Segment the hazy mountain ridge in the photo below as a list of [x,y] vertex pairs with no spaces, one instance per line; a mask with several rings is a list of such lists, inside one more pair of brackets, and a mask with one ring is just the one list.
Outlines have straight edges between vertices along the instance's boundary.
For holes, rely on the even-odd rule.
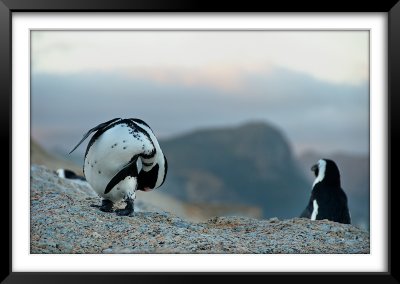
[[35,164],[44,165],[50,169],[54,171],[60,168],[66,168],[74,171],[78,174],[82,175],[83,173],[82,166],[79,165],[56,154],[52,153],[51,154],[42,148],[42,146],[38,144],[35,140],[31,138],[30,141],[30,160],[31,164]]
[[299,169],[289,143],[282,133],[276,128],[265,123],[257,122],[251,122],[237,127],[201,130],[167,140],[160,141],[163,150],[168,159],[170,171],[165,186],[165,190],[178,197],[186,200],[215,202],[238,201],[245,204],[254,204],[262,208],[264,217],[275,216],[285,218],[298,216],[305,207],[309,190],[309,184],[303,174]]

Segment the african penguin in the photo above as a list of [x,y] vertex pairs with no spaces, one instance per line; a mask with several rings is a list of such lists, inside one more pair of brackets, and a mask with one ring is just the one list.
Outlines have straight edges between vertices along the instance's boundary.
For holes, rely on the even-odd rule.
[[86,179],[82,176],[78,175],[74,172],[72,170],[60,168],[56,170],[56,174],[60,177],[66,179],[80,180],[85,181]]
[[347,197],[341,186],[339,169],[334,161],[327,159],[320,159],[317,164],[313,165],[311,169],[314,173],[316,177],[313,184],[310,200],[307,206],[300,217],[308,218],[312,220],[319,220],[326,219],[340,223],[351,224],[351,219],[348,204]]
[[[153,132],[149,125],[142,120],[133,118],[128,119],[116,118],[100,124],[88,131],[81,140],[70,153],[74,151],[90,134],[94,132],[94,134],[89,142],[85,152],[83,170],[86,179],[99,196],[103,198],[101,206],[91,205],[95,207],[100,207],[100,210],[106,212],[113,212],[113,203],[123,200],[127,203],[125,209],[117,210],[117,215],[122,216],[132,216],[134,211],[134,200],[136,196],[136,190],[149,191],[159,187],[164,183],[168,169],[167,161]],[[138,159],[140,159],[142,166],[139,172],[138,168]]]

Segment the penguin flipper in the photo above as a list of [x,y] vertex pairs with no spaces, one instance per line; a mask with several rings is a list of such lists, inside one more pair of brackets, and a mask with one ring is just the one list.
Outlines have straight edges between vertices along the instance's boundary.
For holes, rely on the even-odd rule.
[[349,211],[347,208],[345,212],[344,211],[343,223],[346,224],[351,224],[351,217],[349,213]]
[[347,203],[347,199],[346,197],[346,202],[344,208],[342,209],[342,213],[341,220],[342,218],[342,223],[347,224],[351,224],[351,217],[349,209]]
[[300,216],[300,218],[306,218],[310,219],[311,217],[312,212],[310,211],[308,207],[306,207]]
[[110,120],[106,122],[102,123],[91,129],[85,134],[81,140],[69,153],[70,155],[87,137],[93,132],[99,130],[109,125],[110,123],[115,122],[115,121],[120,119],[121,118],[117,118]]
[[114,186],[118,184],[121,180],[123,180],[128,176],[138,176],[137,161],[137,160],[139,156],[135,155],[119,172],[115,175],[114,176],[107,185],[105,189],[104,194],[106,194],[110,192]]
[[304,210],[300,216],[300,218],[306,218],[310,219],[312,214],[313,208],[313,194],[312,194],[309,201],[307,206]]

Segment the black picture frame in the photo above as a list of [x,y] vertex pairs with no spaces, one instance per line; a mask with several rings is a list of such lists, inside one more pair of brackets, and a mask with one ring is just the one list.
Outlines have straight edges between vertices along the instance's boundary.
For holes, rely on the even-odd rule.
[[[396,196],[397,192],[391,190],[394,184],[391,179],[392,144],[396,146],[396,110],[397,102],[400,92],[399,81],[395,74],[400,74],[400,5],[399,0],[374,2],[370,1],[360,4],[356,1],[342,1],[311,3],[306,3],[298,1],[274,3],[275,7],[263,7],[267,4],[260,1],[242,3],[233,2],[227,3],[208,3],[203,1],[199,4],[170,1],[128,1],[60,0],[56,1],[46,0],[35,1],[25,0],[0,0],[0,92],[1,104],[0,119],[2,139],[7,145],[9,156],[9,167],[8,176],[4,176],[4,180],[8,180],[8,192],[0,207],[2,216],[8,216],[8,224],[7,218],[3,217],[3,236],[8,237],[8,255],[4,249],[1,255],[9,265],[0,267],[1,275],[0,279],[1,283],[106,283],[120,281],[134,281],[143,283],[152,282],[187,281],[187,277],[199,277],[200,282],[210,278],[230,278],[241,281],[250,276],[271,283],[284,282],[297,283],[301,282],[312,283],[399,283],[395,258],[397,249],[395,231],[391,230],[392,218],[392,205],[397,200]],[[388,102],[389,106],[388,117],[388,173],[389,205],[388,209],[389,223],[389,231],[388,272],[380,273],[212,273],[67,273],[12,272],[11,193],[12,189],[11,178],[12,150],[12,91],[11,54],[12,16],[14,12],[57,12],[117,12],[121,11],[150,12],[311,12],[381,12],[388,13]],[[4,227],[8,228],[8,236],[4,232]]]

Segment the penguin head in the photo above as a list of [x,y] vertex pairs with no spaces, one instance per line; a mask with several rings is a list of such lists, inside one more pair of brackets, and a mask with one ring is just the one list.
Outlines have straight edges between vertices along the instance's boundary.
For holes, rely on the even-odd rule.
[[319,182],[321,182],[334,186],[340,186],[340,173],[338,168],[336,164],[333,160],[327,159],[320,159],[317,164],[313,165],[311,169],[314,173],[316,177],[316,178],[313,185],[314,185]]
[[166,157],[163,154],[163,158],[161,162],[155,164],[150,170],[146,171],[143,169],[139,172],[138,177],[138,190],[147,191],[160,187],[164,182],[166,178],[168,167],[168,165]]

